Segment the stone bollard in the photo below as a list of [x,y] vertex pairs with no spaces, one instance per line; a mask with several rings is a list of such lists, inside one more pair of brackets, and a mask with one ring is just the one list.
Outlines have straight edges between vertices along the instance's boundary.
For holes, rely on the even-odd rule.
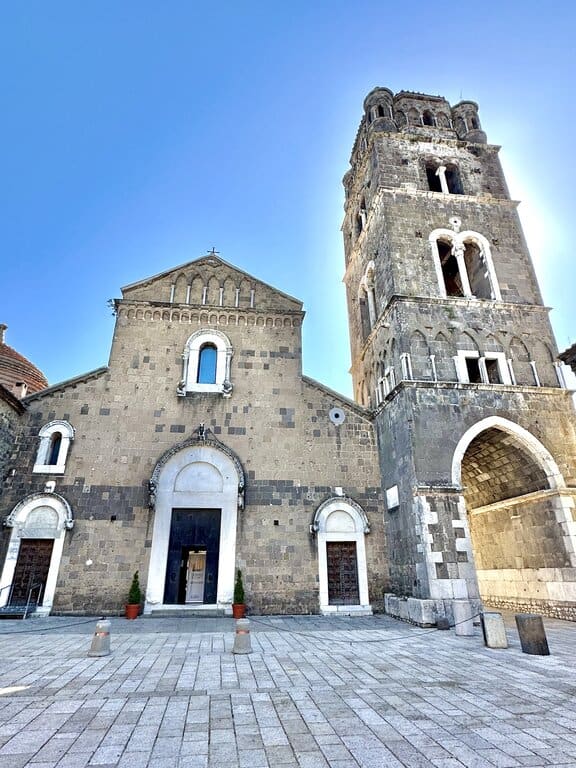
[[110,627],[111,625],[109,620],[102,618],[97,622],[95,631],[90,649],[88,653],[88,657],[100,657],[110,655]]
[[496,612],[481,612],[481,623],[484,639],[485,646],[489,648],[502,649],[508,648],[506,633],[504,624],[501,613]]
[[472,617],[472,607],[469,600],[454,600],[452,603],[454,618],[454,624],[456,635],[461,636],[473,636],[474,632],[474,629]]
[[237,654],[247,654],[252,653],[250,633],[250,621],[244,618],[236,620],[236,631],[232,653]]
[[541,616],[536,614],[516,614],[515,619],[523,653],[535,655],[550,655],[546,634]]

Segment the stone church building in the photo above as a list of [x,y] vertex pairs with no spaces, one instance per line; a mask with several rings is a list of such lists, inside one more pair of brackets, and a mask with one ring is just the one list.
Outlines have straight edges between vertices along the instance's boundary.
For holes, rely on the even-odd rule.
[[[136,569],[145,588],[144,613],[230,611],[236,569],[242,569],[249,608],[254,613],[370,613],[407,596],[412,620],[447,613],[458,599],[576,619],[576,433],[570,378],[557,350],[513,200],[509,197],[496,146],[487,143],[474,102],[449,103],[442,97],[377,88],[369,93],[345,178],[345,273],[351,341],[354,403],[302,372],[301,331],[302,303],[224,261],[215,253],[125,287],[114,304],[116,320],[109,365],[53,386],[42,386],[21,398],[1,387],[2,447],[0,606],[33,600],[41,613],[120,612]],[[0,344],[0,381],[6,386],[4,361],[11,355]]]

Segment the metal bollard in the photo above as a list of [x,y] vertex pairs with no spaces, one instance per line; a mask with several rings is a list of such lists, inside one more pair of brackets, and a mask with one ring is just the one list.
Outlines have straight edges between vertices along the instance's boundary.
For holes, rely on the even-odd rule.
[[88,655],[90,657],[100,657],[110,655],[110,621],[106,619],[101,619],[96,623],[96,628]]
[[506,633],[504,624],[501,613],[496,612],[481,612],[481,623],[485,646],[489,648],[500,649],[504,649],[508,648]]
[[515,619],[523,653],[535,655],[550,655],[546,634],[541,616],[536,614],[516,614]]
[[247,654],[252,653],[250,633],[250,621],[244,618],[236,620],[236,631],[232,653],[237,654]]

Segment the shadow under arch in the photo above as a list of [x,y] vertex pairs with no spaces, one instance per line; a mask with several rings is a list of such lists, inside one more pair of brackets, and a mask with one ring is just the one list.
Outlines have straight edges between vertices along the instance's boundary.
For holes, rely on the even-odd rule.
[[489,416],[470,427],[459,440],[452,458],[452,481],[456,490],[460,491],[461,518],[467,519],[471,546],[466,548],[472,555],[481,598],[487,605],[506,610],[538,611],[550,615],[563,615],[556,612],[558,604],[574,601],[570,596],[575,593],[573,569],[576,564],[576,539],[573,520],[574,501],[573,490],[567,486],[558,465],[546,447],[528,430],[509,420],[498,416]]

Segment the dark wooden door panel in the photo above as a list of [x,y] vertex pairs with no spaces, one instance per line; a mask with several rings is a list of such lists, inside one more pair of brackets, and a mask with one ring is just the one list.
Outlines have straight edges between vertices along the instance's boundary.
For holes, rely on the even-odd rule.
[[327,542],[327,560],[329,605],[346,605],[359,604],[359,595],[356,542]]
[[21,539],[19,552],[14,574],[11,604],[16,605],[27,603],[30,590],[40,583],[41,588],[35,588],[31,599],[35,601],[42,596],[48,575],[54,542],[54,539]]
[[168,552],[164,600],[165,604],[184,604],[186,600],[187,563],[190,552],[206,552],[205,581],[203,602],[209,604],[216,603],[218,574],[221,518],[221,509],[173,509]]

